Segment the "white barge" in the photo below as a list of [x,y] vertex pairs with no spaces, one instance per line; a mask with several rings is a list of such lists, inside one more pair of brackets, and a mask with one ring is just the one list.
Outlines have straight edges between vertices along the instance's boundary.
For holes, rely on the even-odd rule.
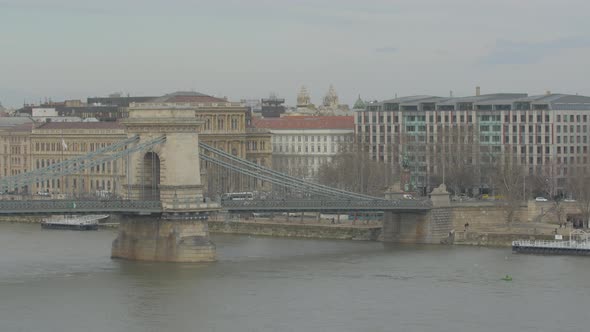
[[590,242],[589,238],[590,234],[584,232],[580,230],[575,230],[570,233],[569,240],[518,240],[512,242],[512,252],[519,253],[543,254],[566,255],[590,255]]
[[49,229],[59,229],[82,230],[97,230],[99,220],[104,219],[108,217],[108,215],[65,215],[61,216],[56,216],[48,218],[44,218],[41,223],[42,228]]

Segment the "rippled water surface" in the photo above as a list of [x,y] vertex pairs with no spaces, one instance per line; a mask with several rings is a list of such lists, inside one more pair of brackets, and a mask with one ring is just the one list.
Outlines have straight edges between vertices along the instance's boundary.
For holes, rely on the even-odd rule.
[[[268,238],[241,236],[214,236],[220,262],[209,264],[164,264],[131,262],[109,259],[110,245],[115,236],[115,231],[86,232],[41,230],[39,225],[0,224],[0,331],[341,331],[585,331],[589,329],[587,316],[590,311],[590,257],[512,255],[509,249],[428,246],[384,247],[381,243]],[[513,277],[512,283],[499,280],[507,273]]]

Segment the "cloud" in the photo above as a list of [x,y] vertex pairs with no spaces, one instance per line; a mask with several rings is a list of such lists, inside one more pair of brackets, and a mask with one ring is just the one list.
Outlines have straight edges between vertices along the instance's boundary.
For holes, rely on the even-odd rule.
[[533,43],[527,42],[518,42],[500,39],[496,41],[495,47],[489,54],[482,58],[482,63],[487,64],[499,65],[512,64],[532,64],[537,63],[547,56],[557,54],[566,49],[574,49],[590,47],[590,39],[583,37],[579,38],[565,38]]
[[375,52],[380,53],[394,53],[398,51],[398,48],[394,47],[380,47],[375,49]]

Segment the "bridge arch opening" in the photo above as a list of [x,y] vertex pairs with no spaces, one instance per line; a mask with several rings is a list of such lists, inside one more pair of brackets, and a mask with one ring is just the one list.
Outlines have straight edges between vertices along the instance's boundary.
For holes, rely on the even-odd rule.
[[142,187],[141,192],[142,200],[160,200],[160,159],[157,153],[151,151],[146,153],[145,154],[141,163],[142,181],[141,185]]

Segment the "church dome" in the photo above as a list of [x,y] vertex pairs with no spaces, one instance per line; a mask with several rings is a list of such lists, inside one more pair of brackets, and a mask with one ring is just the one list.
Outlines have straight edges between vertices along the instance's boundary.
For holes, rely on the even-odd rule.
[[353,107],[353,109],[364,109],[366,108],[366,104],[361,98],[359,94],[358,98],[355,103]]

